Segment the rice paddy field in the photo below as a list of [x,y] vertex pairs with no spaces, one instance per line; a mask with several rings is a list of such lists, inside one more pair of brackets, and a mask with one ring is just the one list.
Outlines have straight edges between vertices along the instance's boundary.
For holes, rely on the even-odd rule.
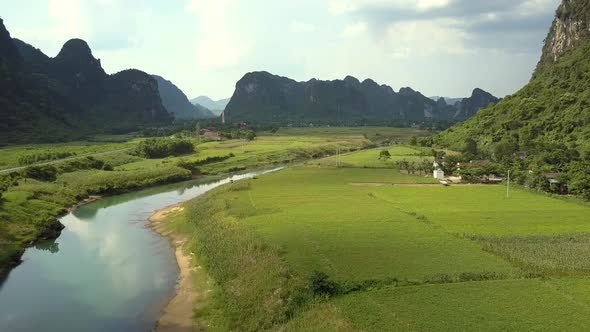
[[[316,164],[327,166],[335,166],[353,168],[396,168],[396,162],[404,160],[410,162],[419,162],[426,161],[430,163],[434,161],[434,157],[432,156],[431,149],[416,147],[411,147],[400,145],[375,149],[352,153],[345,153],[340,156],[334,156],[320,160]],[[389,159],[379,159],[380,151],[388,151],[391,156]]]
[[[406,175],[391,167],[366,167],[378,159],[378,150],[368,150],[342,156],[348,166],[338,168],[329,162],[333,157],[225,187],[185,204],[184,230],[195,239],[186,248],[195,253],[216,283],[216,304],[197,311],[197,321],[219,329],[312,331],[585,331],[590,324],[590,208],[584,204],[551,197],[516,188],[508,199],[503,185],[459,185],[443,187],[427,177]],[[420,155],[421,150],[397,145],[389,150],[393,156],[403,157]]]

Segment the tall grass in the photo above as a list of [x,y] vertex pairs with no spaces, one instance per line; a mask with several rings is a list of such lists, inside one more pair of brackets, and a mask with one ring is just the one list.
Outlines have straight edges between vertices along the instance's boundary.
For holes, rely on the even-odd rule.
[[237,183],[230,186],[220,188],[211,193],[186,204],[187,218],[195,227],[189,247],[203,259],[210,275],[218,283],[221,295],[218,301],[230,330],[260,331],[287,321],[299,306],[306,302],[310,294],[305,280],[292,273],[284,261],[278,248],[268,245],[249,227],[230,215],[228,203],[222,196],[225,192],[237,190],[247,190],[247,183]]
[[498,255],[514,263],[529,272],[545,276],[569,276],[590,275],[590,234],[584,233],[573,234],[524,236],[471,236],[470,238],[480,243],[485,250]]

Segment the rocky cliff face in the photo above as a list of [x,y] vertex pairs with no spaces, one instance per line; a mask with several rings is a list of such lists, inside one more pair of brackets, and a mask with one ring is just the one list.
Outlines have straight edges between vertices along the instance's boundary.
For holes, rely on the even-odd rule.
[[590,36],[590,5],[587,0],[562,0],[556,12],[556,16],[549,32],[546,38],[541,59],[539,66],[557,61],[564,52],[577,46],[580,42]]
[[436,102],[409,88],[403,88],[397,93],[388,85],[380,85],[369,79],[362,82],[353,77],[348,76],[342,80],[324,81],[313,79],[307,82],[299,82],[265,72],[253,72],[245,75],[236,85],[235,92],[225,110],[226,121],[235,122],[243,121],[255,123],[304,124],[311,123],[325,124],[402,123],[430,120],[444,120],[452,118],[455,110],[447,105],[440,105]]

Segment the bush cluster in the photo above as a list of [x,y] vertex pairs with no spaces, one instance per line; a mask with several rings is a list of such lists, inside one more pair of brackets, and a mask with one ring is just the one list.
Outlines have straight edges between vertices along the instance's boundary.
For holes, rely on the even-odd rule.
[[141,157],[152,159],[164,158],[170,156],[178,156],[186,154],[193,153],[195,150],[193,143],[188,140],[167,138],[150,138],[152,139],[147,139],[139,143],[135,150],[135,154]]

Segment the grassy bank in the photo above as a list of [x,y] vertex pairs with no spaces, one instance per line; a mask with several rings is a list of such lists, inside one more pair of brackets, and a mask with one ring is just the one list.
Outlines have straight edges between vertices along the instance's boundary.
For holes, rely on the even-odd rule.
[[351,155],[348,168],[333,168],[324,160],[220,188],[186,204],[184,213],[177,220],[178,228],[193,240],[187,248],[197,256],[215,282],[214,295],[207,304],[199,306],[196,317],[219,329],[308,331],[405,330],[413,331],[500,330],[583,330],[588,324],[587,308],[590,304],[584,294],[590,294],[590,272],[587,267],[590,225],[587,221],[589,207],[516,189],[507,200],[503,186],[436,186],[425,176],[409,176],[389,167],[365,168],[379,155],[369,158],[363,151]]

